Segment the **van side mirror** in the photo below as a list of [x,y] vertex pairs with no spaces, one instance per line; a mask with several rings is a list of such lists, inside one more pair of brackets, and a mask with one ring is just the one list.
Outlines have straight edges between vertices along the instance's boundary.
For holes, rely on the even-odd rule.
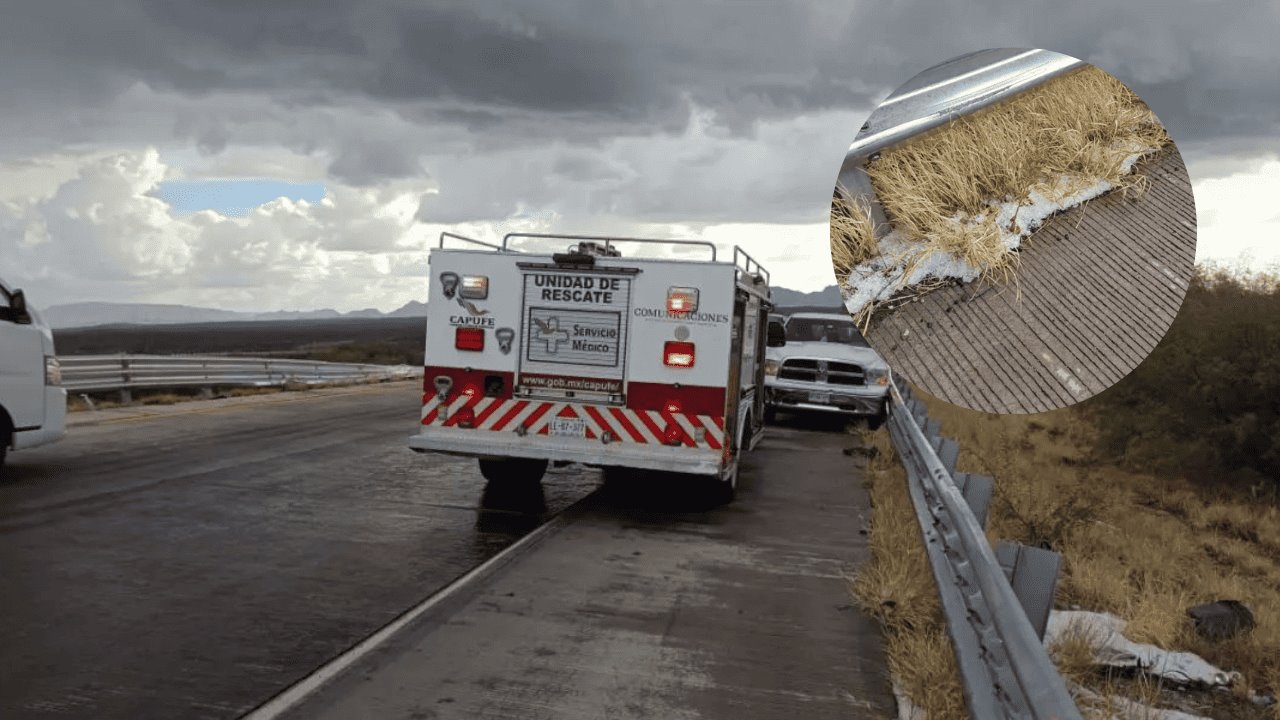
[[767,328],[766,346],[771,347],[780,347],[785,346],[786,342],[785,326],[780,322],[776,321],[769,321]]
[[10,294],[9,306],[6,320],[7,319],[17,324],[32,324],[32,318],[28,310],[27,305],[23,291],[19,289],[15,289]]

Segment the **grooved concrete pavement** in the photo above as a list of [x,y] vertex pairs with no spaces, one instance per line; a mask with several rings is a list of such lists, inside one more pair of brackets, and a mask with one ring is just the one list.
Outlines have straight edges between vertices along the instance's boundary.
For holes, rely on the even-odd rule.
[[853,460],[840,451],[854,443],[849,435],[775,426],[745,465],[739,502],[723,509],[681,505],[690,480],[646,478],[609,486],[521,556],[428,613],[287,714],[292,718],[808,718],[892,717],[894,712],[878,627],[852,605],[845,576],[867,557],[866,537],[859,533],[868,502]]
[[996,286],[984,282],[944,288],[892,310],[882,311],[866,337],[894,368],[931,395],[966,408],[995,413],[1033,413],[1068,406],[1103,391],[1132,371],[1156,346],[1177,314],[1193,273],[1196,244],[1196,216],[1190,183],[1179,152],[1172,146],[1139,163],[1137,169],[1150,183],[1145,195],[1127,199],[1118,193],[1107,194],[1049,220],[1025,244],[1015,282]]

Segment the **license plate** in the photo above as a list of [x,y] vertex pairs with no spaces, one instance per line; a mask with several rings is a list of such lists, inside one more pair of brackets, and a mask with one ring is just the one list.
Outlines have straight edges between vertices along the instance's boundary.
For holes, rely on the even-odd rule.
[[831,392],[809,392],[809,402],[820,404],[830,404],[831,400]]
[[579,418],[561,418],[557,417],[552,419],[549,426],[549,434],[554,436],[584,438],[585,434],[586,425],[584,420]]

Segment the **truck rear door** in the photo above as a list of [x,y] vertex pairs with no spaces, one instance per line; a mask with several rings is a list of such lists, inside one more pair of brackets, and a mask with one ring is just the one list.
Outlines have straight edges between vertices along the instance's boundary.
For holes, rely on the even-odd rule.
[[630,311],[634,281],[639,269],[622,267],[581,267],[529,262],[520,264],[522,279],[522,330],[515,389],[518,396],[619,403],[625,400]]

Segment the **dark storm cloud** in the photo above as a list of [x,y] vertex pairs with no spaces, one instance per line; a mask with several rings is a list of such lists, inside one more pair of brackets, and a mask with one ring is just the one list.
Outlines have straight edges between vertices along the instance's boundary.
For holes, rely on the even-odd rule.
[[[711,112],[712,131],[753,138],[761,122],[830,110],[868,109],[894,87],[927,66],[973,49],[997,46],[1042,46],[1094,62],[1122,79],[1147,99],[1185,150],[1222,145],[1247,154],[1272,150],[1280,91],[1273,74],[1278,56],[1272,28],[1280,26],[1280,7],[1273,3],[1119,3],[1084,9],[1050,0],[963,3],[815,1],[811,3],[557,0],[423,2],[419,0],[285,1],[65,0],[13,4],[0,24],[0,119],[7,131],[0,141],[0,159],[77,143],[120,141],[153,125],[145,107],[119,107],[120,95],[144,82],[150,92],[201,100],[190,122],[170,122],[166,131],[210,154],[249,141],[327,154],[338,177],[361,183],[417,172],[417,159],[434,151],[440,135],[466,130],[474,153],[523,146],[559,154],[566,145],[597,146],[609,138],[681,133],[694,107]],[[393,113],[419,131],[394,137],[395,146],[340,125],[336,114],[371,110]],[[260,118],[220,111],[229,95],[242,107],[257,97]]]

